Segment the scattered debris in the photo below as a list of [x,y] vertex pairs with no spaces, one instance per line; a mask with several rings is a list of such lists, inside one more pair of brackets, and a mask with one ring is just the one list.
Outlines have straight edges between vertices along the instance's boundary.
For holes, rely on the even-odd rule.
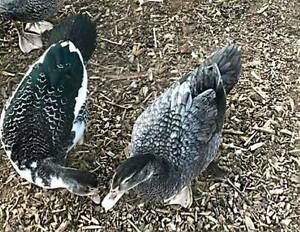
[[[158,204],[149,204],[133,192],[118,203],[114,211],[107,213],[98,205],[93,204],[88,198],[75,196],[64,190],[46,190],[38,188],[19,178],[1,149],[0,158],[0,228],[4,231],[126,231],[130,232],[177,231],[300,231],[299,225],[300,151],[300,113],[299,94],[300,88],[299,71],[300,41],[296,36],[300,22],[297,1],[262,1],[255,4],[250,1],[232,1],[158,0],[122,1],[66,0],[66,6],[57,17],[51,19],[55,25],[64,17],[75,12],[87,13],[95,20],[99,37],[97,49],[87,66],[89,78],[88,127],[85,143],[75,148],[68,157],[69,166],[92,170],[99,178],[99,190],[103,197],[108,191],[114,171],[130,151],[127,147],[130,141],[132,126],[138,116],[166,87],[192,69],[212,51],[233,40],[242,46],[242,71],[239,83],[228,97],[223,141],[217,162],[227,170],[224,180],[208,178],[203,172],[193,183],[194,201],[190,210]],[[35,51],[25,56],[19,51],[17,34],[11,22],[0,18],[0,88],[1,108],[28,68],[42,51]]]

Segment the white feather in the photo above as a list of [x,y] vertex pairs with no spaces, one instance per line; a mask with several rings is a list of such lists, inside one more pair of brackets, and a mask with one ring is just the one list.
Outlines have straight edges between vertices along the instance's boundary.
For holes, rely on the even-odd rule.
[[81,61],[83,69],[83,78],[81,87],[78,92],[78,94],[75,100],[76,100],[74,111],[74,120],[72,129],[75,133],[75,137],[73,140],[73,145],[67,150],[70,150],[80,139],[83,136],[85,127],[85,123],[76,121],[76,119],[82,106],[85,104],[87,95],[87,88],[88,80],[87,71],[85,67],[81,53],[74,45],[71,41],[66,41],[61,43],[62,47],[69,46],[70,53],[71,52],[73,52],[77,53]]

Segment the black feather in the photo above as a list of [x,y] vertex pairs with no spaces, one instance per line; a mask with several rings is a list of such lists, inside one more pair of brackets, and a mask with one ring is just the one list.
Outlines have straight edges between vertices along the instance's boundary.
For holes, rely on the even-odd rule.
[[63,175],[65,179],[75,180],[77,181],[79,185],[93,187],[91,188],[96,188],[98,183],[97,176],[93,173],[83,170],[73,169],[69,168],[65,168],[64,170],[63,168]]
[[96,46],[96,26],[87,15],[74,15],[68,17],[51,31],[49,36],[48,45],[49,46],[60,41],[71,41],[75,46],[75,47],[79,49],[82,55],[84,61],[87,62],[90,58],[95,50]]
[[241,68],[241,52],[240,48],[237,44],[233,43],[232,44],[228,44],[228,45],[221,49],[219,49],[210,56],[203,62],[202,67],[205,66],[211,65],[215,62],[217,64],[221,75],[224,87],[226,94],[228,94],[238,81],[239,79]]

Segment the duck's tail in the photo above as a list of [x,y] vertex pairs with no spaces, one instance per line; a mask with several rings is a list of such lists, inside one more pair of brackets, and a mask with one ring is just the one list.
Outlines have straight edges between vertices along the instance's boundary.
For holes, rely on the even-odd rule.
[[233,43],[229,44],[222,48],[217,50],[211,55],[203,62],[202,67],[204,66],[208,66],[213,64],[216,63],[220,72],[222,79],[224,88],[226,92],[227,95],[237,83],[239,79],[241,67],[241,50],[240,48],[237,44]]
[[49,46],[60,41],[71,41],[75,46],[80,51],[84,61],[87,62],[92,55],[96,47],[96,26],[87,15],[74,15],[68,17],[58,25],[54,27],[54,28],[50,33],[48,43]]
[[[184,76],[180,81],[181,82],[189,81],[193,89],[192,94],[194,97],[206,90],[210,88],[217,90],[216,88],[224,88],[226,94],[228,94],[238,81],[240,73],[241,65],[241,56],[240,47],[235,44],[230,44],[221,49],[216,51],[205,60],[200,66],[196,68],[191,72]],[[213,75],[211,74],[207,75],[205,70],[209,70],[210,69],[214,69]],[[221,79],[222,84],[219,84],[220,80]]]

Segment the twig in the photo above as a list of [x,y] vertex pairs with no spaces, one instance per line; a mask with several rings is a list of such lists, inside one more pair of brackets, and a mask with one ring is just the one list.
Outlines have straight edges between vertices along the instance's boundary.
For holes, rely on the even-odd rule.
[[143,102],[143,104],[147,102],[152,95],[154,93],[152,92],[143,100],[142,104]]
[[290,150],[289,153],[291,154],[295,154],[299,153],[300,155],[300,149],[293,149],[295,150]]
[[113,101],[102,93],[100,92],[99,92],[100,95],[108,101],[112,102],[110,101]]
[[120,105],[116,103],[108,101],[106,101],[104,102],[114,106],[124,109],[129,109],[133,107],[131,106],[126,106]]
[[94,103],[93,105],[97,107],[96,108],[100,109],[102,111],[108,112],[110,111]]
[[97,229],[101,229],[104,227],[97,225],[88,225],[90,226],[86,226],[82,227],[82,230],[90,230]]
[[137,225],[133,225],[135,224],[130,220],[128,218],[127,222],[128,221],[130,225],[131,223],[131,225],[137,232],[141,232],[141,230],[140,230],[135,226]]
[[236,131],[232,129],[225,129],[224,128],[223,133],[228,134],[240,135],[244,135],[244,133],[240,131]]
[[247,146],[255,136],[257,133],[257,131],[254,131],[254,132],[244,144],[244,146]]
[[1,71],[1,74],[5,76],[15,77],[13,76],[17,75],[15,73],[11,73],[6,71]]
[[163,3],[163,0],[139,0],[140,5],[141,7],[144,3],[151,2],[158,2]]
[[253,90],[260,96],[265,100],[269,98],[268,97],[266,93],[257,87],[252,87]]
[[101,40],[112,44],[119,45],[119,46],[122,45],[122,42],[118,42],[112,41],[108,39],[102,38],[99,39]]
[[240,195],[246,202],[248,205],[252,205],[252,204],[247,198],[244,194],[245,193],[241,192],[241,190],[233,184],[229,178],[224,179],[228,182],[228,184],[232,186]]
[[274,134],[276,134],[274,130],[261,127],[254,127],[253,129],[257,131],[267,133],[276,135]]
[[136,79],[144,77],[148,77],[147,76],[146,74],[142,74],[138,75],[130,75],[126,76],[116,75],[106,75],[104,76],[112,79],[114,79],[111,81],[116,80],[114,81],[119,80],[127,80]]
[[157,43],[156,30],[154,27],[153,30],[154,44],[155,48],[157,48]]
[[232,144],[230,144],[222,143],[222,144],[225,148],[229,148],[238,149],[243,151],[247,151],[247,149],[237,146],[236,146]]

